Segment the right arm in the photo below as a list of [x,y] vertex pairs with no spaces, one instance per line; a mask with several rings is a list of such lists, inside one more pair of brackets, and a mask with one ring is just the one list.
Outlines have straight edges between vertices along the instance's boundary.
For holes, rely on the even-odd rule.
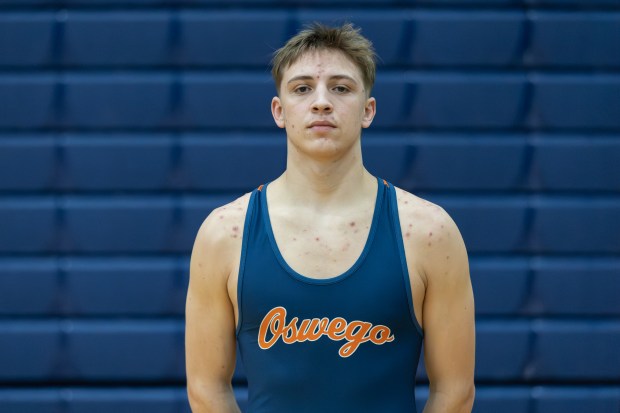
[[190,405],[194,413],[241,413],[235,399],[231,382],[235,366],[235,352],[236,347],[234,310],[227,291],[227,281],[232,269],[231,251],[234,244],[224,222],[229,220],[221,220],[215,211],[204,222],[198,232],[192,252],[190,267],[190,279],[186,303],[186,328],[185,339],[187,386]]

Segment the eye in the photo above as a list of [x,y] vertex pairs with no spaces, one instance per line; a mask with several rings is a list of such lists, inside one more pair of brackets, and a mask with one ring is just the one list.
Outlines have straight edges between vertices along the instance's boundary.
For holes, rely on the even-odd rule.
[[343,94],[349,92],[349,88],[345,86],[341,85],[338,85],[333,88],[334,91],[340,94]]
[[299,85],[301,86],[297,86],[293,91],[295,93],[300,94],[304,94],[310,91],[310,88],[306,85]]

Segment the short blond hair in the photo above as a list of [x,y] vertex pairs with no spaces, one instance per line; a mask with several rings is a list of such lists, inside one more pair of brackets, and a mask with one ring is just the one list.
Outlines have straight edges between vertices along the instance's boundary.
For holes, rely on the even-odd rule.
[[275,52],[272,61],[272,74],[278,94],[280,93],[280,84],[285,70],[307,52],[326,50],[336,50],[345,54],[360,70],[366,92],[369,96],[375,81],[376,67],[376,54],[371,41],[361,35],[359,28],[355,28],[350,22],[338,27],[331,27],[315,22],[290,39],[284,46]]

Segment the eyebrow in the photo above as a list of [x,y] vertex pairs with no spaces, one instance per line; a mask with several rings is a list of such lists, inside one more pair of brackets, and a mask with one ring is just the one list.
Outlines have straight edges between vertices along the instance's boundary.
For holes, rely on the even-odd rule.
[[[353,78],[347,75],[341,74],[337,74],[339,75],[334,75],[329,77],[330,80],[338,80],[343,79],[351,81],[357,84],[358,82]],[[289,84],[296,81],[303,80],[313,80],[314,78],[313,76],[307,75],[299,75],[290,79],[287,83],[288,84]]]

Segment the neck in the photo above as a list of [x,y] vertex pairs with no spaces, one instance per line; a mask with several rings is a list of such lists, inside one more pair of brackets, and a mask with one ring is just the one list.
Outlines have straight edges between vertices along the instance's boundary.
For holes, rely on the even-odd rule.
[[319,209],[330,208],[330,206],[340,206],[347,203],[353,203],[373,193],[377,187],[376,178],[369,173],[363,165],[362,159],[361,146],[358,141],[347,153],[337,158],[312,158],[296,150],[292,145],[288,145],[287,156],[287,169],[273,184],[275,191],[286,195],[286,199],[294,203]]

